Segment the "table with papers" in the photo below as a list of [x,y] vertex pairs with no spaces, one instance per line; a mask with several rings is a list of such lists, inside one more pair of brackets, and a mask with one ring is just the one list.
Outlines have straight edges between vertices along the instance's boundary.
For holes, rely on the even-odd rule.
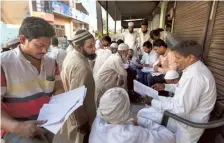
[[44,124],[40,126],[43,127],[55,134],[59,131],[63,124],[67,119],[71,113],[75,111],[76,109],[82,105],[83,105],[84,99],[86,95],[86,90],[87,90],[84,85],[79,88],[75,89],[68,92],[64,93],[51,97],[50,101],[48,104],[44,104],[40,111],[39,115],[37,120],[45,120],[48,121]]

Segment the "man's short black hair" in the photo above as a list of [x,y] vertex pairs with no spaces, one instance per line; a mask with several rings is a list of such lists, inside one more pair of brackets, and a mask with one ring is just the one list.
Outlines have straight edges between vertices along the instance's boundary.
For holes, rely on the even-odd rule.
[[122,39],[118,39],[120,40],[117,40],[117,44],[120,45],[121,43],[125,43],[124,42]]
[[164,31],[164,29],[160,28],[155,29],[160,32]]
[[189,40],[184,40],[186,41],[182,41],[180,42],[171,49],[173,51],[175,51],[186,57],[192,54],[193,55],[199,59],[202,57],[203,50],[202,49],[201,45],[196,42],[197,41]]
[[110,36],[105,36],[101,39],[110,43],[111,43],[111,39]]
[[58,46],[58,38],[56,37],[52,37],[51,41],[51,45],[56,46]]
[[159,47],[162,46],[166,48],[167,48],[167,45],[163,40],[159,39],[157,41],[156,39],[153,43],[153,46]]
[[141,23],[141,25],[143,25],[148,26],[148,22],[145,20],[144,19]]
[[152,30],[150,33],[150,38],[153,39],[154,39],[154,36],[158,36],[159,38],[160,34],[160,31],[155,29],[156,30]]
[[143,47],[145,47],[149,49],[152,48],[152,45],[150,41],[146,41],[145,43],[144,41]]
[[42,37],[47,37],[51,38],[52,37],[55,35],[55,31],[52,25],[50,24],[45,20],[41,18],[35,17],[26,17],[23,21],[20,28],[19,29],[19,35],[23,35],[30,41],[34,39],[36,39]]

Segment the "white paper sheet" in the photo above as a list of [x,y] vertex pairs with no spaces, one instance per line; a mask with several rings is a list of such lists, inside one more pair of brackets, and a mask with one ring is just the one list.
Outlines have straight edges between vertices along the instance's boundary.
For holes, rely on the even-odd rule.
[[88,90],[83,86],[81,87],[68,92],[51,97],[50,101],[48,104],[44,104],[40,111],[38,118],[38,120],[47,120],[47,122],[41,126],[56,134],[58,132],[62,125],[64,121],[68,118],[70,114],[76,110],[76,109],[82,105],[86,94],[86,90]]
[[143,67],[143,69],[141,71],[145,73],[152,73],[154,71],[153,68]]
[[145,95],[152,97],[154,99],[158,100],[159,98],[158,99],[159,95],[158,97],[158,91],[155,90],[150,87],[147,86],[141,83],[136,80],[132,81],[134,82],[134,91],[141,95],[142,96],[147,96]]

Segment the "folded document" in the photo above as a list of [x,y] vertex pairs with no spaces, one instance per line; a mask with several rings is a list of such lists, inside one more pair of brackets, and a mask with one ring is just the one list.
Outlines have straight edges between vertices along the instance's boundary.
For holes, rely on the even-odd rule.
[[83,104],[86,93],[87,88],[86,90],[85,86],[82,86],[82,87],[72,90],[68,92],[64,93],[51,97],[50,101],[48,104],[44,104],[40,111],[38,118],[38,120],[47,120],[47,122],[41,126],[55,134],[58,132],[63,124],[72,112],[73,112],[79,107]]

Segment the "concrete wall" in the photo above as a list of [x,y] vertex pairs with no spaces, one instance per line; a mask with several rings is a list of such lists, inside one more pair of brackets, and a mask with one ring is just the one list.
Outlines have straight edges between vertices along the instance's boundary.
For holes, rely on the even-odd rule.
[[156,14],[153,18],[153,19],[151,23],[151,30],[153,30],[157,28],[159,28],[160,20],[160,14]]
[[21,24],[22,20],[27,16],[29,15],[29,1],[27,0],[23,0],[25,1],[1,1],[1,15],[5,23],[10,24]]

